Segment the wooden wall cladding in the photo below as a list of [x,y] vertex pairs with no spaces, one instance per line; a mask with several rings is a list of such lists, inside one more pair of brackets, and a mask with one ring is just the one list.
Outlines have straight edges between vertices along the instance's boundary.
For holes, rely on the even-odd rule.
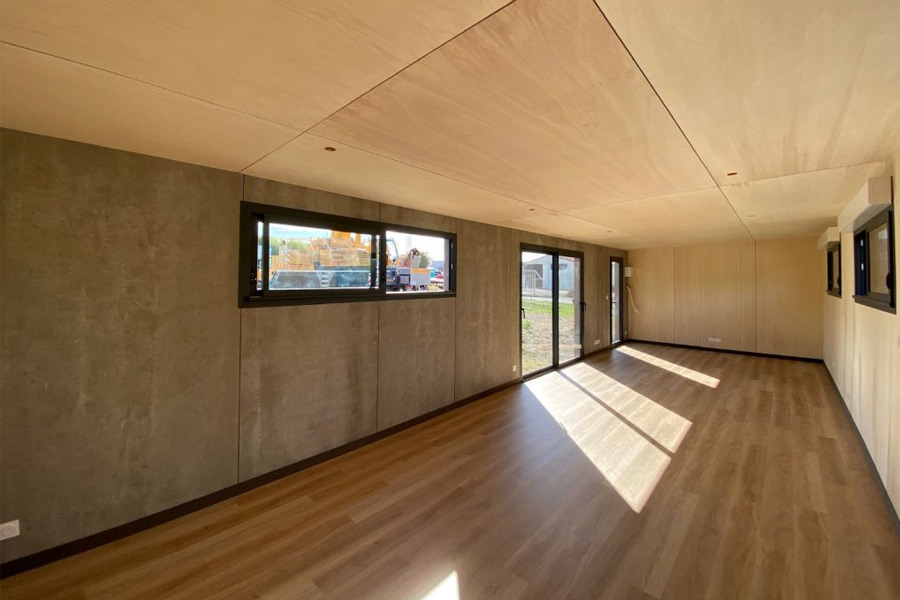
[[815,358],[822,357],[822,280],[821,257],[812,238],[636,250],[629,252],[630,265],[634,267],[634,275],[628,280],[640,315],[629,305],[630,338],[684,344],[694,346]]

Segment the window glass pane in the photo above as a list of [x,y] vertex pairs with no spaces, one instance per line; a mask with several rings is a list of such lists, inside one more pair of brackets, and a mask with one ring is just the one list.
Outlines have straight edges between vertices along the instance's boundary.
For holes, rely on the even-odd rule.
[[552,273],[553,255],[545,253],[521,251],[521,328],[522,374],[526,375],[545,368],[553,366],[553,280]]
[[449,240],[439,236],[421,235],[395,231],[386,231],[387,258],[386,275],[387,293],[413,293],[450,291],[449,282]]
[[368,289],[377,288],[377,236],[367,234],[277,223],[269,224],[269,289],[279,290],[354,289]]
[[868,233],[869,243],[869,254],[870,262],[869,269],[870,293],[883,294],[888,294],[890,291],[887,282],[889,270],[889,255],[888,224],[886,223],[874,228]]
[[581,357],[581,315],[581,263],[580,258],[560,255],[558,259],[559,263],[558,326],[558,358],[560,363]]
[[830,289],[835,290],[840,289],[840,264],[839,253],[836,249],[829,252],[829,257],[831,264],[830,275],[831,279],[830,282]]
[[257,224],[257,266],[256,287],[257,291],[261,291],[263,286],[262,270],[263,268],[263,250],[264,222],[260,220]]

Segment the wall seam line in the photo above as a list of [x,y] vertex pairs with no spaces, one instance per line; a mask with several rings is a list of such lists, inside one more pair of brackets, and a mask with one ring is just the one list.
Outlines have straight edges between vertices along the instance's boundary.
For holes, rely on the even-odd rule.
[[[240,466],[241,460],[241,407],[242,385],[242,361],[243,355],[242,351],[243,345],[243,309],[238,308],[239,330],[238,359],[238,379],[237,402],[237,437],[236,460],[236,482],[240,484],[241,478]],[[240,173],[241,185],[240,203],[245,200],[245,188],[246,176]]]

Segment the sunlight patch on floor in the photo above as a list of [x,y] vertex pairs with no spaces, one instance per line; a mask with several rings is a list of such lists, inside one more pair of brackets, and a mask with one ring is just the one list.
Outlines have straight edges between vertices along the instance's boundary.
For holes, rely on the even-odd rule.
[[686,378],[711,388],[717,388],[720,383],[719,379],[643,352],[627,346],[619,346],[613,350],[645,362]]
[[459,592],[458,577],[457,572],[453,571],[422,598],[421,600],[460,600]]
[[672,453],[676,452],[691,427],[691,422],[658,403],[626,386],[586,363],[578,363],[562,370],[563,376],[570,378],[574,383],[583,388],[625,419]]
[[525,384],[551,416],[557,420],[581,451],[634,511],[640,513],[672,459],[613,412],[606,408],[558,372],[553,372],[529,381]]

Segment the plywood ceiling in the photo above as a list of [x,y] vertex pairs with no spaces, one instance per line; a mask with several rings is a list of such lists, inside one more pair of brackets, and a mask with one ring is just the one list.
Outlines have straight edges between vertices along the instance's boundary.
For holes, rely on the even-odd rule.
[[813,235],[831,223],[865,178],[884,172],[884,160],[900,146],[900,4],[894,0],[760,0],[688,0],[678,3],[593,0],[328,0],[155,2],[80,0],[5,0],[0,6],[0,116],[2,126],[227,169],[427,211],[624,248]]

